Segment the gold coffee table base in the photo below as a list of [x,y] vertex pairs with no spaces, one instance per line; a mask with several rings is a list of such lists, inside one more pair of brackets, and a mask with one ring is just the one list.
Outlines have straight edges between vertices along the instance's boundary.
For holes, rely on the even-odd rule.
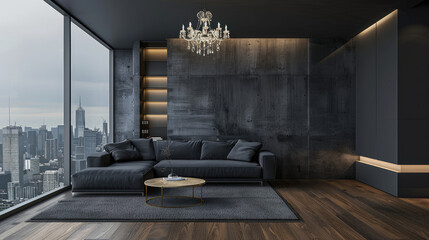
[[[161,191],[161,196],[159,196],[148,198],[148,185],[145,185],[146,195],[146,204],[152,206],[162,208],[183,208],[196,206],[201,205],[205,202],[204,201],[202,197],[202,188],[203,184],[200,184],[196,185],[191,185],[192,187],[192,196],[171,195],[164,196],[164,187],[162,186],[160,187]],[[164,198],[178,198],[195,199],[200,200],[198,203],[189,205],[173,206],[164,206]],[[153,200],[156,199],[161,199],[161,204],[159,205],[149,203],[149,201]],[[200,197],[195,197],[195,187],[200,187]],[[187,186],[182,186],[185,187]]]

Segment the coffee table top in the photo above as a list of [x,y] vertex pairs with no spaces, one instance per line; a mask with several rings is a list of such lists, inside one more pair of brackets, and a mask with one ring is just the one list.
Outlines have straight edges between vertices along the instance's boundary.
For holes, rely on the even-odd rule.
[[186,180],[174,181],[167,181],[162,178],[155,178],[147,180],[144,183],[146,186],[164,188],[174,188],[185,187],[201,185],[205,184],[206,180],[197,178],[183,177],[187,179]]

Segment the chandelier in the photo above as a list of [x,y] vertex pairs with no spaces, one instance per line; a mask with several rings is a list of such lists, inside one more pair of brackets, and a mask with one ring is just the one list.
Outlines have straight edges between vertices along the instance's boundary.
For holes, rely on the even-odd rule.
[[225,25],[225,29],[223,32],[219,22],[216,29],[211,29],[212,13],[204,9],[203,11],[199,11],[197,14],[198,21],[197,28],[193,29],[191,21],[185,31],[185,28],[183,24],[180,33],[179,38],[185,39],[188,43],[187,49],[197,54],[205,56],[214,53],[214,47],[218,52],[220,50],[220,46],[223,40],[230,38],[230,33],[229,33],[227,25]]

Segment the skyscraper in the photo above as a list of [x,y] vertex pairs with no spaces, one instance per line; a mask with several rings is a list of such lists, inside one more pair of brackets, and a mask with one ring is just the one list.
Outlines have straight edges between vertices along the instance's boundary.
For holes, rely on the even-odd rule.
[[29,170],[31,174],[31,175],[35,175],[40,174],[40,159],[37,157],[33,157],[29,159],[26,159],[25,162],[25,169]]
[[22,193],[21,192],[21,197],[25,199],[29,199],[34,198],[37,194],[36,195],[36,190],[34,186],[26,185],[28,186],[23,187],[21,191]]
[[76,129],[75,136],[73,136],[77,138],[80,137],[84,137],[85,125],[85,110],[82,108],[81,103],[81,98],[79,98],[79,106],[76,111]]
[[27,146],[27,152],[32,156],[30,157],[34,157],[37,155],[38,141],[37,142],[38,138],[37,133],[35,130],[31,130],[27,132],[28,137]]
[[23,160],[24,153],[24,149],[22,131],[22,127],[12,126],[7,127],[3,128],[3,171],[11,171],[11,177],[12,181],[16,182],[23,183],[23,178],[24,158]]
[[54,139],[58,139],[58,128],[56,127],[52,127],[51,130],[53,140]]
[[103,135],[104,133],[107,137],[108,133],[108,125],[105,119],[103,122]]
[[2,131],[0,128],[0,167],[3,168],[3,155],[2,140]]
[[108,141],[108,126],[106,121],[104,119],[103,124],[103,129],[102,136],[101,145],[105,145]]
[[43,192],[45,192],[45,193],[59,187],[59,177],[58,170],[48,170],[44,172],[43,179]]
[[58,148],[60,149],[64,148],[64,125],[58,125],[57,128],[57,136],[54,135],[54,139],[56,137],[58,140]]
[[3,144],[0,144],[0,166],[3,170]]
[[85,149],[85,141],[84,137],[78,137],[80,138],[75,138],[74,149],[74,156],[73,154],[71,161],[72,159],[71,165],[72,173],[78,172],[86,168]]
[[76,158],[76,156],[72,156],[71,161],[71,167],[72,173],[75,173],[80,171],[86,169],[87,163],[88,162],[84,159],[80,158]]
[[20,187],[19,182],[15,181],[12,181],[7,183],[8,199],[9,201],[13,201],[17,199],[19,199],[19,195]]
[[97,142],[97,133],[98,131],[87,129],[85,129],[84,134],[84,159],[86,160],[88,156],[96,152]]
[[44,155],[45,146],[45,142],[47,138],[47,134],[48,132],[46,128],[46,125],[42,125],[39,130],[38,137],[38,141],[37,154],[41,156]]
[[11,176],[10,172],[6,171],[2,171],[4,172],[0,172],[0,191],[8,192],[7,191],[7,183],[10,182],[11,182]]
[[57,144],[57,139],[47,139],[45,143],[45,148],[44,155],[46,160],[52,160],[57,158],[58,149]]

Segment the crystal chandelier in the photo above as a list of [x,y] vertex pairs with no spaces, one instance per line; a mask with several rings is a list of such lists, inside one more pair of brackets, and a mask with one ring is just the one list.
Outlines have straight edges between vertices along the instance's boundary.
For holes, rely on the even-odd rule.
[[192,24],[190,21],[188,26],[185,31],[185,28],[183,24],[180,33],[179,38],[185,39],[188,43],[187,49],[204,56],[214,53],[214,48],[216,48],[216,52],[220,50],[220,46],[222,41],[231,37],[226,24],[223,32],[219,22],[216,29],[211,29],[210,24],[212,20],[212,12],[204,10],[197,13],[198,22],[196,30],[192,28]]

